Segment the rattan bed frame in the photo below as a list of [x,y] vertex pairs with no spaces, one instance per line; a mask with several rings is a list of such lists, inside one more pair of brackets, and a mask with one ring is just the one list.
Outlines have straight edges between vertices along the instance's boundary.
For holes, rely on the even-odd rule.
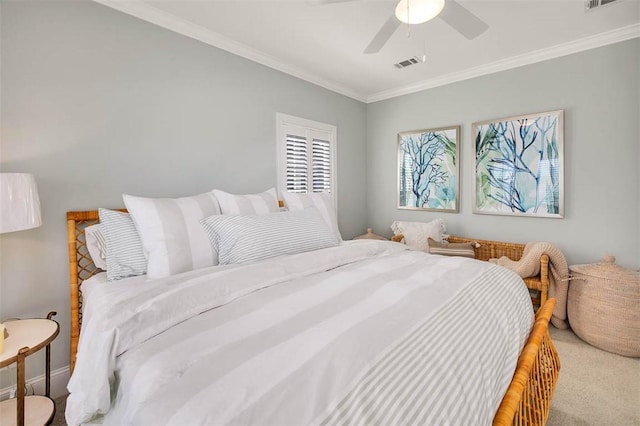
[[[558,377],[560,366],[559,358],[548,332],[548,326],[556,299],[550,299],[537,311],[534,325],[527,341],[519,357],[512,381],[504,396],[500,406],[494,418],[493,424],[502,426],[511,425],[544,425],[548,418],[552,397]],[[99,219],[97,210],[67,212],[68,245],[70,282],[71,328],[70,351],[70,371],[74,369],[82,319],[82,297],[81,288],[82,282],[101,271],[93,263],[87,250],[84,229],[88,226],[97,223]]]

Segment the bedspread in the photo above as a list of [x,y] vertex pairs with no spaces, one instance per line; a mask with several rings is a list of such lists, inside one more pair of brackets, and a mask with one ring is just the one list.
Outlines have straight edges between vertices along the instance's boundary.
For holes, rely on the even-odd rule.
[[438,256],[410,250],[394,242],[349,242],[337,247],[243,265],[208,268],[157,280],[138,280],[134,286],[127,282],[102,284],[87,294],[76,367],[69,384],[66,418],[70,425],[91,422],[109,424],[254,424],[267,425],[340,424],[490,424],[513,373],[519,353],[534,321],[528,291],[518,276],[505,268],[470,259]]

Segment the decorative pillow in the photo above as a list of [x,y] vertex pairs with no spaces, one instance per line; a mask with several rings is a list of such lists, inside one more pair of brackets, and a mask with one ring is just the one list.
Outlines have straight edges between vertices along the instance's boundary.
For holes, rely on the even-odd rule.
[[340,243],[328,227],[317,209],[311,208],[306,210],[274,213],[261,215],[222,215],[207,217],[201,221],[204,229],[208,232],[211,243],[218,252],[220,264],[233,264],[260,260],[281,255],[300,253],[335,246]]
[[222,214],[266,214],[280,211],[275,187],[264,192],[257,194],[250,194],[240,195],[232,194],[219,190],[212,191],[219,204]]
[[329,227],[334,233],[338,241],[343,241],[338,226],[336,212],[329,193],[325,192],[319,193],[299,193],[285,192],[282,194],[285,204],[289,211],[298,211],[313,207],[318,210]]
[[106,252],[106,262],[107,280],[112,281],[132,276],[136,276],[145,274],[147,270],[147,260],[145,256],[140,238],[133,221],[130,215],[126,213],[99,208],[100,230],[104,237]]
[[404,235],[405,244],[410,247],[427,252],[429,248],[428,242],[428,238],[431,238],[437,242],[444,243],[447,236],[446,233],[446,226],[444,220],[440,219],[436,219],[428,223],[420,222],[395,221],[391,224],[391,228],[396,236],[400,234]]
[[211,192],[193,196],[173,199],[165,198],[145,198],[123,194],[124,202],[134,221],[139,234],[148,260],[147,271],[149,278],[159,278],[172,275],[191,270],[218,264],[217,254],[213,249],[199,221],[205,217],[220,214],[219,205]]
[[429,253],[434,254],[444,255],[451,256],[460,256],[472,258],[475,258],[475,248],[477,243],[469,242],[471,243],[441,243],[436,241],[431,238],[428,238]]
[[106,260],[106,243],[103,235],[100,229],[100,223],[86,227],[84,230],[86,245],[90,256],[95,266],[100,269],[105,270],[107,269]]

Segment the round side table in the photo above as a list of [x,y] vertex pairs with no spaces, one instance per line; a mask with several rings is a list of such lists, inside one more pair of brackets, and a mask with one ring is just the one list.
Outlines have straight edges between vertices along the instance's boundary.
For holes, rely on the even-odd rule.
[[[7,426],[15,425],[19,426],[30,425],[45,425],[51,421],[55,412],[55,406],[50,397],[50,344],[57,336],[59,332],[59,324],[51,319],[57,312],[50,312],[46,319],[26,319],[6,321],[4,325],[8,335],[4,341],[4,349],[0,356],[0,369],[17,362],[17,397],[0,402],[0,424]],[[37,352],[46,347],[46,384],[45,396],[35,395],[25,396],[25,358]]]

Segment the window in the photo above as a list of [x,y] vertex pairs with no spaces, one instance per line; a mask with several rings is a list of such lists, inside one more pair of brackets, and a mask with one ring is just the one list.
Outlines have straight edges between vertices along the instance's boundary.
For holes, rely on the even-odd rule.
[[335,204],[336,200],[336,171],[335,166],[336,127],[331,125],[277,113],[278,188],[280,192],[294,192],[298,193],[317,192],[329,192]]

